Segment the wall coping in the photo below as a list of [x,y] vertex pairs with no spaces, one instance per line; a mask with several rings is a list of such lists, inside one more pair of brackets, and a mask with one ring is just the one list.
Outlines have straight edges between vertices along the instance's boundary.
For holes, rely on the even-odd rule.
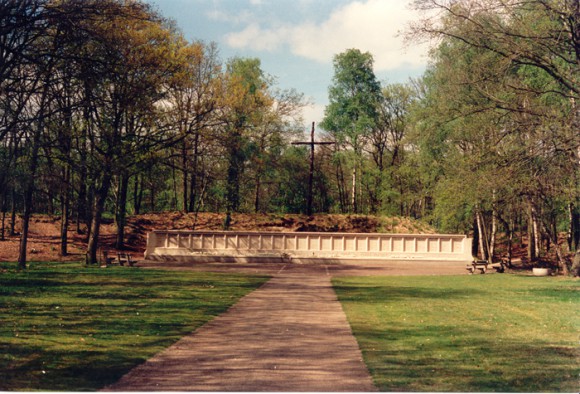
[[187,260],[224,261],[224,259],[246,261],[253,258],[262,260],[275,258],[310,261],[323,260],[339,262],[343,260],[424,260],[471,261],[471,239],[464,235],[452,234],[412,234],[366,233],[312,232],[235,231],[154,230],[148,234],[145,258],[149,260]]
[[236,231],[206,230],[177,230],[179,229],[161,230],[155,229],[149,232],[156,233],[169,233],[206,234],[229,235],[253,235],[257,234],[270,235],[310,235],[314,236],[321,235],[336,235],[341,236],[345,235],[374,236],[386,236],[409,237],[442,237],[467,238],[467,236],[463,234],[444,234],[440,233],[430,234],[389,233],[383,233],[339,232],[313,232],[291,231],[280,232],[276,231]]

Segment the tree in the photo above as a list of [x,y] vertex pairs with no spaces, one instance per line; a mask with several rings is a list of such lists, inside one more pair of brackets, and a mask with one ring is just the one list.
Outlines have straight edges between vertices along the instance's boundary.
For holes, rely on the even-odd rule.
[[46,0],[0,0],[0,19],[2,23],[0,30],[0,98],[2,107],[0,109],[0,139],[2,139],[17,126],[21,120],[20,116],[29,98],[34,92],[33,85],[23,86],[26,76],[22,71],[37,60],[39,55],[38,40],[46,34]]
[[213,116],[216,110],[218,85],[221,81],[221,67],[217,55],[217,48],[215,44],[207,45],[201,42],[195,42],[191,44],[183,44],[177,55],[184,65],[170,80],[168,92],[170,101],[173,107],[172,116],[180,134],[184,136],[180,148],[182,179],[183,210],[188,213],[195,210],[198,185],[198,170],[201,145],[212,127],[218,122],[217,116]]
[[297,134],[301,133],[301,121],[300,110],[304,105],[303,95],[292,89],[288,90],[276,90],[270,89],[270,94],[272,98],[272,105],[263,111],[260,119],[250,136],[250,147],[249,162],[252,180],[254,185],[253,212],[265,211],[266,204],[264,202],[263,194],[267,191],[270,196],[278,192],[277,188],[268,188],[268,185],[274,185],[280,169],[279,161],[284,149]]
[[[297,131],[298,110],[303,103],[302,96],[292,90],[282,91],[272,89],[274,80],[263,72],[258,59],[232,59],[223,73],[215,45],[186,42],[173,26],[140,1],[110,0],[28,0],[19,2],[0,0],[0,45],[2,58],[0,88],[0,201],[3,230],[10,201],[13,219],[18,208],[23,210],[20,267],[25,268],[29,220],[34,211],[61,215],[61,254],[67,254],[68,219],[76,212],[78,232],[83,231],[81,221],[87,225],[87,263],[97,263],[101,219],[106,210],[114,214],[117,227],[117,248],[123,248],[127,207],[132,205],[136,212],[147,202],[151,210],[175,208],[182,195],[183,210],[220,209],[224,199],[229,213],[252,206],[257,210],[271,208],[276,191],[272,183],[281,170],[279,162],[290,137]],[[145,182],[144,175],[163,174],[169,167],[173,177]],[[178,174],[183,174],[181,196],[178,191]],[[229,180],[223,188],[224,173]]]
[[[561,268],[565,273],[567,268],[558,244],[555,221],[559,208],[554,204],[564,196],[576,202],[579,194],[576,170],[579,160],[577,124],[578,75],[578,2],[530,1],[526,2],[480,1],[441,2],[416,1],[419,8],[433,8],[443,11],[439,20],[425,19],[415,27],[414,33],[441,38],[434,67],[437,76],[429,82],[433,97],[430,123],[440,134],[439,141],[451,141],[461,155],[454,164],[456,170],[466,168],[461,176],[468,180],[470,174],[477,174],[469,184],[479,185],[470,191],[472,207],[485,242],[489,259],[493,253],[494,220],[499,219],[505,224],[511,223],[507,215],[498,211],[498,206],[515,207],[527,204],[530,220],[529,245],[539,246],[541,237],[548,236],[558,254]],[[491,215],[491,230],[483,224],[482,212],[488,208]],[[537,252],[531,250],[530,257],[535,258]],[[447,161],[449,157],[439,156],[441,160]],[[466,197],[468,189],[459,194]]]
[[279,159],[279,170],[275,179],[275,188],[277,192],[272,198],[275,208],[279,211],[286,213],[301,213],[306,212],[306,207],[305,202],[307,201],[309,173],[308,160],[309,154],[306,149],[307,148],[290,146],[283,151]]
[[[95,201],[89,245],[89,259],[95,262],[100,218],[113,175],[123,171],[127,152],[133,152],[131,144],[143,136],[137,132],[136,122],[138,110],[151,113],[154,108],[152,104],[160,99],[161,78],[167,73],[168,53],[169,32],[160,28],[161,24],[145,5],[135,2],[90,0],[42,1],[28,0],[23,2],[5,1],[0,3],[3,20],[0,41],[2,48],[2,89],[0,93],[2,121],[0,128],[0,138],[10,135],[8,164],[14,161],[16,152],[24,154],[26,173],[23,183],[23,211],[19,261],[19,268],[25,268],[29,220],[32,213],[36,174],[41,162],[41,149],[49,170],[55,169],[55,160],[62,168],[62,253],[66,255],[66,233],[68,214],[68,200],[73,167],[80,171],[83,185],[90,179],[96,182],[89,186]],[[79,154],[73,155],[72,144],[78,140]],[[151,146],[151,134],[146,137],[145,146]],[[3,189],[6,183],[4,173],[0,182]],[[82,129],[80,137],[73,134]],[[17,150],[16,141],[22,142]]]
[[182,140],[183,136],[170,131],[171,122],[165,121],[168,108],[162,104],[166,96],[166,87],[170,78],[182,64],[176,61],[175,51],[178,47],[175,43],[175,36],[171,29],[165,27],[161,18],[150,10],[148,6],[138,3],[123,3],[116,6],[121,8],[117,17],[91,26],[99,39],[99,56],[109,59],[103,74],[94,75],[97,84],[86,92],[91,99],[91,120],[95,127],[94,152],[93,163],[98,165],[91,167],[92,177],[95,181],[93,204],[93,216],[88,248],[88,262],[95,263],[96,259],[100,221],[113,176],[117,175],[119,182],[119,199],[117,217],[117,225],[119,230],[117,246],[122,247],[128,180],[132,170],[142,162],[148,160],[148,152],[170,147]]
[[[44,1],[31,0],[25,1],[1,0],[0,5],[0,139],[2,143],[0,181],[0,198],[2,207],[2,240],[4,236],[4,223],[6,208],[6,200],[9,192],[8,187],[12,183],[12,205],[15,206],[15,176],[14,172],[17,160],[20,153],[19,142],[24,138],[23,131],[31,119],[25,119],[25,108],[30,98],[36,91],[39,79],[32,73],[33,65],[39,54],[36,45],[37,40],[44,34],[45,26],[42,22],[44,17]],[[24,226],[25,233],[22,241],[26,246],[28,225]],[[19,268],[26,268],[25,264],[19,263]],[[30,201],[27,207],[30,212]]]
[[[41,140],[47,120],[47,113],[49,98],[49,92],[53,78],[52,73],[56,58],[46,55],[59,46],[59,29],[50,29],[48,25],[49,13],[44,4],[37,2],[27,2],[25,10],[32,10],[20,21],[21,14],[16,18],[24,25],[33,31],[34,40],[29,41],[28,45],[10,49],[15,51],[12,55],[23,60],[19,65],[17,61],[13,71],[18,69],[18,75],[12,75],[15,79],[15,83],[21,91],[17,96],[19,100],[15,104],[14,121],[30,132],[24,132],[21,138],[25,139],[29,148],[28,152],[26,177],[23,187],[23,203],[22,228],[19,248],[18,269],[26,269],[26,263],[29,223],[33,208],[33,195],[35,188],[35,179],[38,165]],[[16,42],[22,44],[22,37],[17,37]],[[25,33],[24,37],[31,37]],[[11,127],[16,126],[13,122]]]
[[268,108],[272,105],[273,101],[268,91],[271,82],[263,73],[259,59],[252,59],[234,58],[228,62],[222,94],[222,105],[223,111],[222,116],[221,139],[226,152],[227,167],[226,186],[226,218],[223,226],[228,229],[231,219],[231,213],[239,210],[241,201],[240,190],[240,178],[245,162],[248,158],[249,138],[250,131],[259,124]]
[[325,114],[320,126],[331,133],[339,144],[345,144],[351,148],[353,153],[351,203],[351,210],[356,213],[360,210],[357,201],[357,172],[360,172],[362,149],[371,130],[375,127],[377,120],[377,110],[381,95],[381,89],[373,70],[373,59],[370,53],[363,53],[356,49],[350,49],[334,57],[334,72],[333,83],[329,88],[329,104],[325,110]]
[[[441,11],[434,16],[425,18],[414,24],[411,34],[417,37],[444,37],[464,42],[467,46],[493,53],[508,64],[529,67],[543,71],[561,87],[556,92],[564,97],[578,100],[580,89],[578,82],[578,67],[580,67],[580,4],[574,0],[530,0],[525,2],[496,0],[444,0],[414,0],[415,9]],[[548,90],[538,89],[536,93],[544,93]]]
[[[409,129],[409,113],[415,94],[411,86],[403,84],[393,84],[382,87],[381,97],[377,109],[377,122],[369,134],[366,148],[371,156],[374,168],[368,171],[372,188],[368,191],[371,202],[371,212],[381,211],[391,213],[397,213],[402,216],[406,214],[404,207],[403,195],[407,193],[404,176],[401,170],[405,159],[404,139]],[[398,197],[394,197],[397,190]]]

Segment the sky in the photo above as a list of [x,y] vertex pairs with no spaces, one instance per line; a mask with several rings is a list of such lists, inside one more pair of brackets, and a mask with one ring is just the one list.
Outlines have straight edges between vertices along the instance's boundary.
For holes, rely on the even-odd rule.
[[276,78],[277,86],[282,89],[296,89],[312,104],[303,110],[305,126],[322,120],[325,107],[328,103],[328,87],[332,84],[333,70],[333,56],[353,47],[373,55],[375,76],[383,83],[403,83],[424,73],[427,62],[427,44],[407,46],[402,35],[407,29],[409,23],[419,16],[409,8],[408,0],[175,0],[145,0],[153,5],[163,16],[174,20],[188,41],[214,42],[218,45],[220,56],[224,62],[233,57],[246,57],[259,58],[264,72]]

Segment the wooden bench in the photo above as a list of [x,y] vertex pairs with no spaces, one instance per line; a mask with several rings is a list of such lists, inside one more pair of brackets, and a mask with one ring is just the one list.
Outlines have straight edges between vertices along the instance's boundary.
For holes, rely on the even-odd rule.
[[489,266],[494,269],[499,273],[503,273],[505,270],[505,264],[503,258],[500,262],[491,264],[486,260],[474,259],[471,264],[467,264],[466,268],[471,274],[475,274],[477,270],[481,271],[478,273],[482,274],[486,273]]
[[120,252],[118,253],[117,254],[117,260],[121,266],[124,266],[126,262],[129,266],[134,266],[135,262],[129,253]]
[[503,258],[497,263],[493,263],[492,266],[496,271],[496,272],[501,273],[505,272],[505,269],[508,265],[508,260],[504,258]]
[[110,255],[109,251],[105,250],[102,250],[102,264],[104,263],[105,266],[108,266],[115,263],[116,259],[115,257]]
[[466,268],[471,274],[475,274],[478,269],[482,275],[483,274],[487,271],[488,264],[489,264],[487,260],[474,259],[471,264],[467,264]]
[[107,266],[115,264],[118,264],[123,267],[126,264],[133,267],[136,262],[132,258],[132,256],[128,253],[122,252],[118,252],[116,258],[107,250],[102,250],[102,262]]

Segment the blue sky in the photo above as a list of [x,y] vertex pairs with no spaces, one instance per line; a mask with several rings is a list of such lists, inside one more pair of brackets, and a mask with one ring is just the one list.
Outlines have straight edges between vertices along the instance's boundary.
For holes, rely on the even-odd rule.
[[313,104],[304,110],[305,125],[320,121],[328,101],[327,93],[334,73],[332,62],[333,56],[351,47],[370,52],[375,60],[375,73],[381,82],[406,82],[411,77],[418,77],[424,72],[427,62],[427,45],[406,46],[400,34],[406,30],[409,23],[418,17],[409,7],[407,0],[175,0],[145,0],[155,5],[161,14],[176,21],[186,39],[217,43],[223,61],[235,56],[260,58],[263,71],[277,78],[277,86],[283,89],[293,88],[302,93]]

